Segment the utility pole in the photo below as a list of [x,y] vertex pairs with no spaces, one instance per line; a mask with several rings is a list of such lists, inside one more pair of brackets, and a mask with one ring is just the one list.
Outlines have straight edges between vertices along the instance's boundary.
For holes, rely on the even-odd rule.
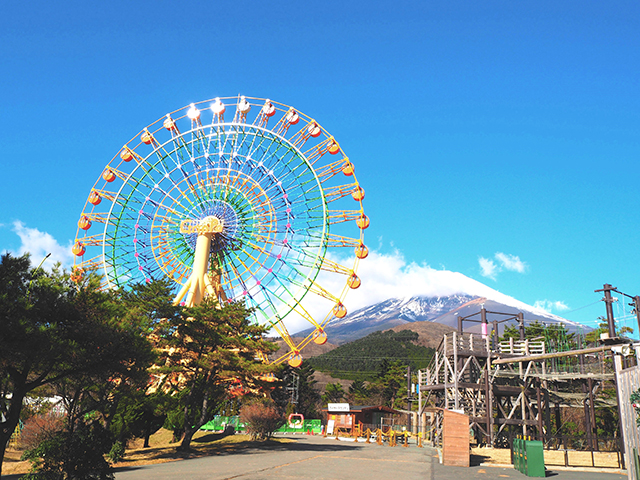
[[604,284],[603,289],[595,290],[595,292],[604,292],[604,300],[606,308],[609,334],[609,337],[612,338],[616,337],[615,322],[614,320],[612,304],[614,300],[611,294],[611,291],[615,291],[617,289],[609,284]]
[[524,341],[525,339],[524,313],[520,312],[518,314],[518,319],[519,331],[520,341]]
[[634,297],[633,298],[633,303],[629,305],[634,307],[634,311],[636,315],[638,324],[638,333],[640,336],[640,296],[636,296]]

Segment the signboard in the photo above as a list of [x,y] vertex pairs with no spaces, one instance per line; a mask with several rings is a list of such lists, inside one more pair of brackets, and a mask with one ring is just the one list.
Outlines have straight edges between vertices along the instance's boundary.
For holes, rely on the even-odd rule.
[[334,431],[335,421],[333,420],[328,420],[327,425],[327,435],[332,435]]
[[347,403],[328,403],[328,412],[349,412],[350,410],[350,405]]

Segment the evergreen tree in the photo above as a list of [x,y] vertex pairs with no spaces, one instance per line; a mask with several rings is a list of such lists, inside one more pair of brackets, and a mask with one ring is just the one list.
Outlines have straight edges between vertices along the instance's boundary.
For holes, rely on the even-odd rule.
[[385,359],[380,365],[378,375],[375,381],[371,383],[370,390],[375,403],[395,408],[403,408],[403,401],[406,396],[406,380],[405,376],[407,369],[400,361],[389,361]]
[[148,366],[153,358],[153,348],[141,334],[141,325],[128,313],[118,291],[99,291],[99,278],[92,274],[87,274],[79,285],[72,283],[68,275],[56,268],[51,272],[31,268],[28,255],[17,258],[5,253],[0,259],[0,324],[3,330],[0,339],[0,408],[5,417],[0,426],[0,462],[3,458],[6,445],[19,421],[25,396],[44,385],[63,396],[68,413],[63,437],[72,440],[74,432],[83,428],[86,413],[95,409],[106,413],[108,400],[119,386],[146,380]]
[[179,450],[188,450],[193,436],[198,429],[212,418],[229,397],[229,388],[238,382],[244,390],[256,391],[266,386],[258,377],[270,369],[255,360],[256,356],[269,354],[277,347],[261,338],[267,329],[263,326],[253,324],[249,319],[250,312],[240,302],[220,306],[216,300],[210,298],[194,308],[185,308],[183,313],[168,320],[157,332],[161,348],[161,354],[157,372],[163,375],[160,390],[177,392],[182,390],[179,400],[183,416],[184,435]]
[[309,362],[303,362],[303,364],[295,370],[299,377],[298,384],[298,402],[296,412],[301,414],[306,418],[312,419],[319,418],[319,408],[321,403],[321,397],[316,386],[317,382],[313,377],[315,371]]
[[344,398],[346,393],[340,383],[328,383],[325,388],[325,392],[322,396],[323,402],[328,403],[337,403],[341,402]]
[[362,380],[354,380],[348,389],[348,393],[347,397],[350,402],[355,405],[365,405],[370,403],[370,395],[371,393],[369,389]]
[[418,333],[408,330],[398,331],[389,330],[374,332],[365,337],[340,346],[329,352],[310,359],[309,362],[317,369],[338,378],[373,381],[376,379],[378,370],[384,359],[400,361],[405,366],[409,365],[414,370],[426,368],[434,354],[434,349],[415,345],[419,337]]

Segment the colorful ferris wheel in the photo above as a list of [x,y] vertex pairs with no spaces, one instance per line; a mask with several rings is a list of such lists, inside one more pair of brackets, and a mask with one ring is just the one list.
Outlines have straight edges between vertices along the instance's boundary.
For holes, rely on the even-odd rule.
[[[343,302],[347,292],[361,285],[356,272],[359,261],[369,254],[362,235],[369,223],[362,204],[365,192],[356,179],[353,163],[344,154],[338,142],[314,120],[295,109],[269,100],[241,96],[211,99],[172,112],[147,127],[126,144],[108,164],[92,188],[78,222],[78,229],[72,250],[75,255],[74,276],[93,268],[103,275],[104,288],[121,287],[131,283],[169,277],[176,285],[176,302],[190,307],[213,295],[221,302],[242,301],[254,310],[255,320],[268,326],[287,343],[289,352],[271,361],[299,366],[302,361],[301,350],[311,342],[322,344],[328,340],[324,328],[333,318],[343,318],[347,312]],[[294,340],[288,331],[302,324],[313,329],[304,339]]]

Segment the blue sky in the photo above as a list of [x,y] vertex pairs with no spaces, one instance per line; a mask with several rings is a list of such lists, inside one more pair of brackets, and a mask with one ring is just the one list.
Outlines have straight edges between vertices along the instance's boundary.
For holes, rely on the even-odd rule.
[[[63,263],[87,194],[106,164],[140,129],[173,110],[212,97],[235,95],[272,98],[314,117],[336,138],[357,167],[358,179],[367,191],[365,209],[371,220],[366,242],[381,256],[396,258],[399,271],[413,264],[461,273],[528,304],[543,306],[569,319],[592,325],[606,310],[594,290],[609,282],[630,295],[640,294],[639,206],[640,100],[640,5],[636,2],[551,1],[329,2],[261,1],[207,2],[50,2],[6,3],[0,21],[0,60],[2,67],[0,98],[0,144],[3,148],[0,199],[0,251],[33,250],[35,261],[51,250]],[[616,306],[618,317],[630,314]]]

